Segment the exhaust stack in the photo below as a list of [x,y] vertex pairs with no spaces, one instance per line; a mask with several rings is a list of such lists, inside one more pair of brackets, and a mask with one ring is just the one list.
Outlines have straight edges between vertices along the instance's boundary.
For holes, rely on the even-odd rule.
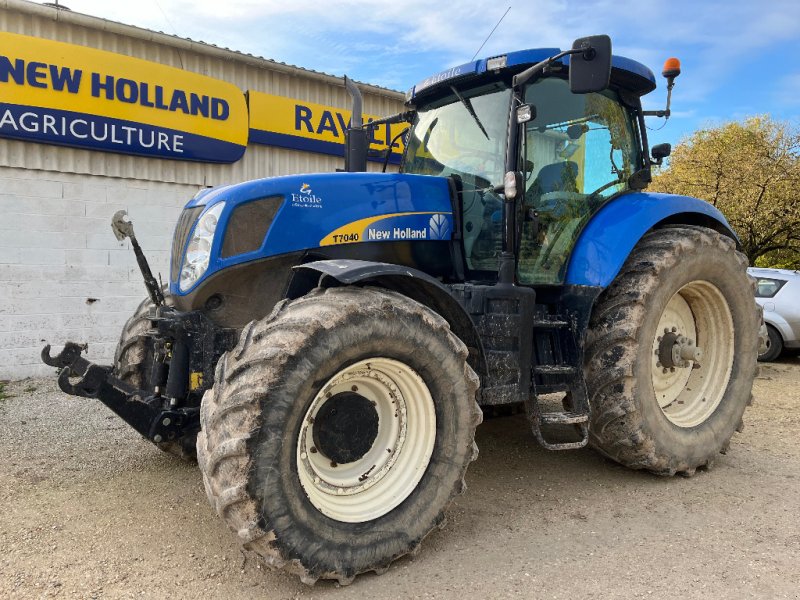
[[345,86],[353,101],[353,107],[350,125],[346,133],[345,164],[345,171],[350,172],[364,172],[366,169],[368,146],[367,131],[363,128],[362,107],[362,97],[360,91],[353,81],[345,76],[344,79]]

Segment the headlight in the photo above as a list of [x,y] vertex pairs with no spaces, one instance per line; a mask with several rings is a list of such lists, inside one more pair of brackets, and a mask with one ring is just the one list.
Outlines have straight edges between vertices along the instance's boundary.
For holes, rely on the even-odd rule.
[[220,214],[224,207],[224,202],[220,202],[202,213],[194,227],[192,234],[186,247],[180,274],[179,288],[183,293],[189,289],[204,275],[208,268],[211,249]]

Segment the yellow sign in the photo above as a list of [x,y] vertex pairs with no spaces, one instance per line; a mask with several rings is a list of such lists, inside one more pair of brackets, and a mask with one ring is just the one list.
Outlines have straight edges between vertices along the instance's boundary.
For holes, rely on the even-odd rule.
[[[250,117],[250,142],[341,156],[344,151],[345,134],[351,118],[350,111],[251,90],[247,92]],[[385,150],[395,137],[408,127],[408,123],[390,124],[382,124],[371,130],[370,149]],[[392,162],[397,162],[404,149],[402,139],[398,138],[392,145]],[[372,115],[364,115],[364,123],[380,117]]]
[[248,121],[247,108],[243,94],[235,85],[195,73],[135,58],[86,47],[5,32],[0,34],[0,136],[124,153],[213,162],[233,162],[242,157],[248,141]]

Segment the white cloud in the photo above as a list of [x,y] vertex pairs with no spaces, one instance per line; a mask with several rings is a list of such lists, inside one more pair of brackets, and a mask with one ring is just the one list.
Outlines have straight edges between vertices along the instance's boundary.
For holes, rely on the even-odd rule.
[[512,9],[481,52],[485,56],[522,48],[567,46],[579,35],[610,33],[616,52],[644,62],[658,75],[664,58],[675,55],[684,58],[684,74],[676,87],[676,98],[688,104],[701,102],[709,93],[737,71],[740,65],[769,46],[800,39],[800,1],[776,0],[765,2],[722,0],[704,1],[642,2],[638,0],[510,0],[501,3],[476,0],[435,3],[430,0],[227,0],[141,0],[137,3],[102,0],[64,0],[73,10],[151,28],[338,75],[348,72],[356,78],[404,89],[428,74],[469,60],[510,4]]

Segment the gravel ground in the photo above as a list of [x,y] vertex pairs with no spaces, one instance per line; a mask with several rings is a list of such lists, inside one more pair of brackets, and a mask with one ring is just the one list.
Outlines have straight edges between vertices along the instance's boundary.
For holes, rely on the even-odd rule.
[[384,576],[365,575],[346,589],[328,581],[307,588],[294,577],[269,571],[241,555],[234,537],[208,507],[197,467],[161,454],[97,402],[61,395],[52,380],[26,380],[5,386],[10,398],[0,399],[0,598],[138,598],[142,597],[311,598],[369,597],[380,598],[661,598],[800,598],[800,446],[800,358],[789,358],[763,368],[755,387],[756,404],[745,414],[747,426],[712,470],[689,478],[665,479],[621,468],[590,450],[552,454],[538,447],[520,416],[488,420],[477,430],[481,457],[468,471],[469,490],[448,510],[448,527],[429,536],[417,557],[401,559]]

